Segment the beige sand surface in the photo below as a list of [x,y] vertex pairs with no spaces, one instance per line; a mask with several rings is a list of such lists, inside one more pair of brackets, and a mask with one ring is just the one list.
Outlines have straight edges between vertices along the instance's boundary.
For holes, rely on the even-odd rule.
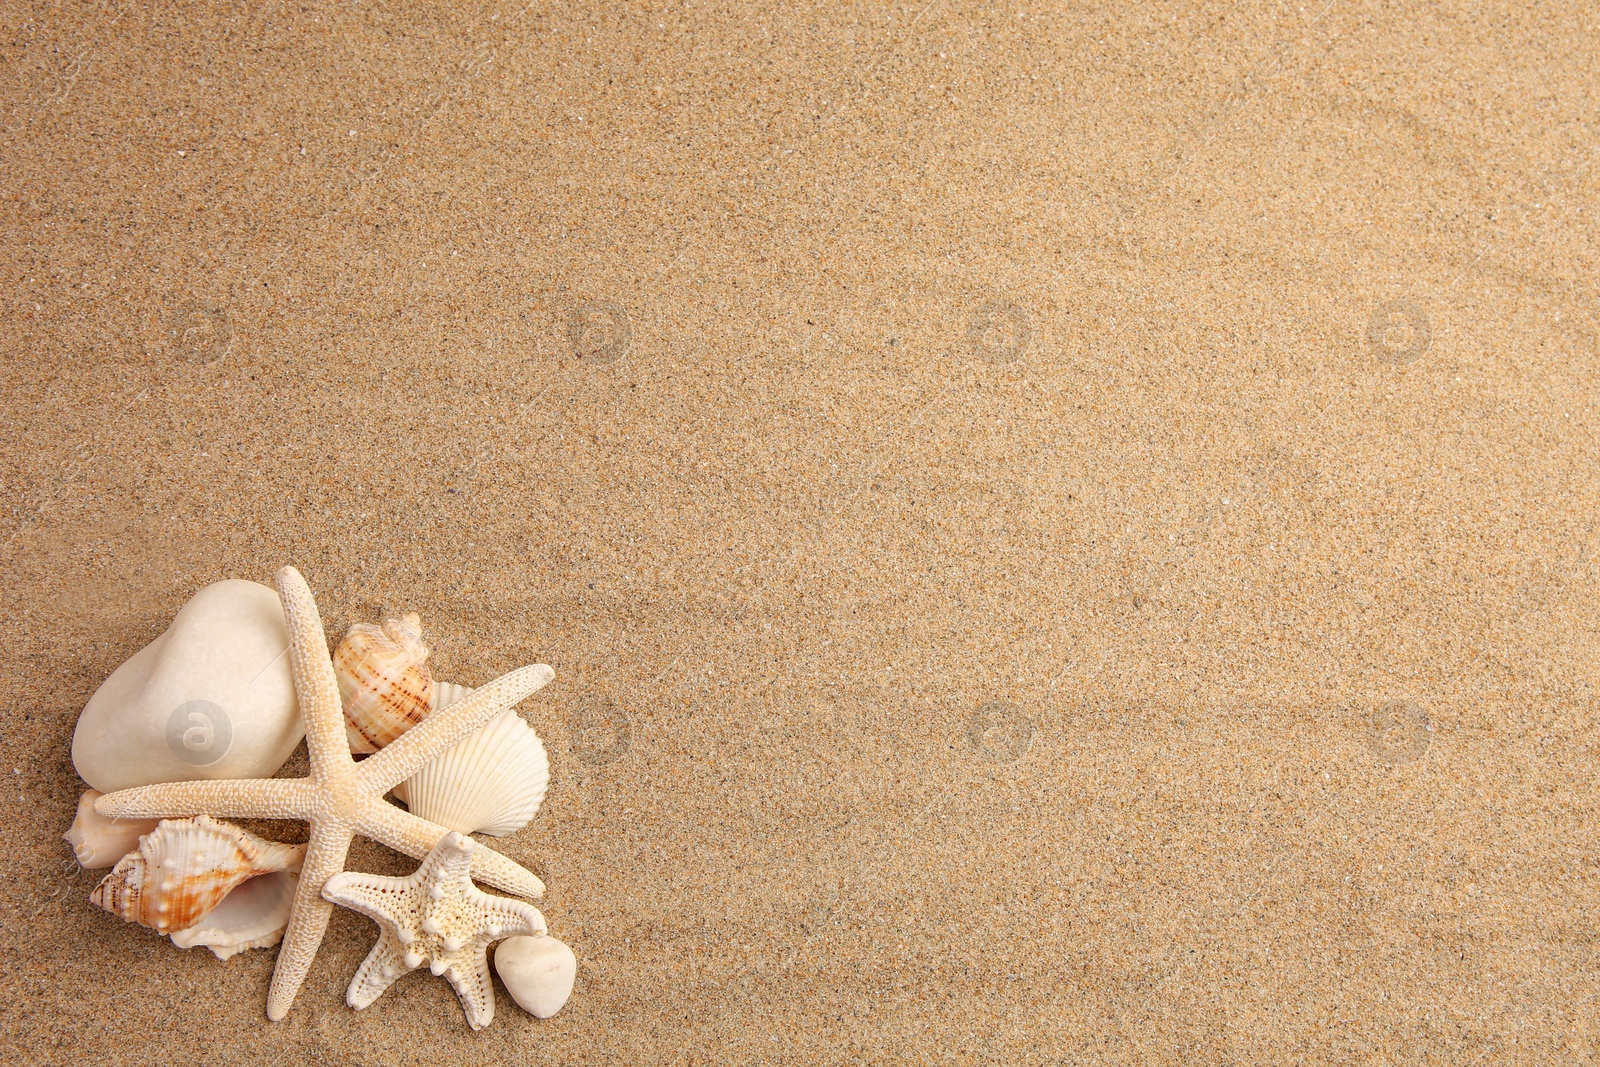
[[[1600,18],[1591,4],[1426,3],[784,4],[130,4],[0,4],[0,444],[5,852],[0,864],[0,1040],[8,1063],[314,1064],[1131,1063],[1483,1064],[1591,1062],[1600,1052],[1600,864],[1595,793],[1600,384],[1596,302]],[[541,659],[559,678],[522,708],[552,750],[548,804],[505,848],[547,880],[546,919],[580,956],[579,987],[562,1015],[540,1023],[501,996],[493,1028],[473,1035],[443,980],[415,974],[359,1015],[342,995],[375,930],[341,910],[287,1022],[263,1017],[272,951],[218,963],[89,906],[92,885],[60,840],[81,788],[67,751],[75,718],[96,685],[209,581],[263,579],[291,561],[308,575],[332,631],[397,607],[422,613],[442,677],[471,684]],[[414,863],[360,841],[351,868],[399,874]]]

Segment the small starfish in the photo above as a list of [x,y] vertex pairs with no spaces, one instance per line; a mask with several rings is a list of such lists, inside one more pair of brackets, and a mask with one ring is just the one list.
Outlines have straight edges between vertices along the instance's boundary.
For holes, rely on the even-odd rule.
[[[548,665],[525,666],[475,690],[471,696],[433,714],[376,754],[358,764],[351,758],[337,683],[319,613],[307,583],[294,567],[280,569],[276,580],[288,623],[290,664],[300,709],[305,722],[311,774],[305,779],[243,779],[163,783],[113,792],[97,799],[94,810],[106,817],[164,818],[199,815],[306,820],[310,831],[303,869],[268,996],[268,1018],[280,1021],[290,1008],[321,943],[333,907],[320,896],[324,883],[342,869],[353,834],[359,833],[415,858],[427,855],[447,829],[384,801],[384,794],[474,730],[546,684],[555,674]],[[485,845],[472,852],[472,868],[483,881],[518,895],[539,897],[544,890],[538,877]]]
[[380,925],[380,937],[354,976],[347,990],[347,1003],[357,1010],[368,1007],[399,978],[427,962],[433,975],[443,975],[455,989],[474,1031],[488,1026],[494,1015],[494,996],[485,949],[494,941],[516,935],[542,936],[548,932],[541,913],[530,904],[480,892],[470,881],[471,858],[479,846],[467,836],[454,832],[444,835],[411,877],[399,878],[342,871],[328,880],[321,891],[325,899],[366,914]]

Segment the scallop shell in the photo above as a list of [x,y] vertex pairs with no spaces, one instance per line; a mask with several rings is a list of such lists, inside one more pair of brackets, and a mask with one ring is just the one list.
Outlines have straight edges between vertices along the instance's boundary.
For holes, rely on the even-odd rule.
[[[535,815],[549,786],[549,764],[541,739],[514,710],[508,710],[445,752],[394,789],[394,796],[406,803],[412,813],[455,831],[503,836],[523,828]],[[437,685],[436,710],[465,697],[473,690],[443,681]]]
[[300,874],[300,863],[296,862],[288,868],[246,880],[231,892],[211,911],[190,927],[170,934],[173,944],[184,949],[200,946],[207,947],[222,961],[242,951],[273,946],[281,941],[290,916]]
[[269,842],[233,825],[202,815],[193,819],[164,820],[140,839],[139,850],[124,857],[90,894],[91,902],[121,917],[166,934],[187,929],[209,915],[241,882],[300,865],[306,846]]
[[91,789],[85,792],[80,799],[73,824],[63,837],[73,848],[79,864],[88,869],[111,867],[124,857],[138,848],[141,836],[156,828],[158,820],[122,819],[105,818],[94,811],[93,803],[102,795],[100,791]]
[[425,662],[430,652],[421,636],[419,615],[411,613],[399,619],[389,619],[381,626],[365,623],[353,624],[334,654],[333,660],[346,720],[347,735],[353,753],[373,753],[386,746],[424,718],[430,710],[433,682]]

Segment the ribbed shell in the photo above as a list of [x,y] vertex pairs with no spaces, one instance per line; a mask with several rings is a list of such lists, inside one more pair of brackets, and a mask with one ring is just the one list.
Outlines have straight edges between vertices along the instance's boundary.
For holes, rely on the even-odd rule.
[[91,902],[129,921],[137,922],[165,934],[188,928],[206,916],[239,884],[253,878],[300,864],[306,847],[269,842],[233,825],[202,815],[193,819],[164,820],[140,839],[139,850],[124,857],[90,894]]
[[[436,758],[394,789],[394,795],[407,804],[412,813],[461,833],[479,832],[497,836],[513,833],[527,824],[537,812],[549,785],[549,764],[541,739],[514,710],[508,710]],[[443,682],[437,684],[436,707],[443,707],[470,694],[472,689]]]
[[422,720],[430,710],[433,682],[425,662],[430,652],[422,639],[419,614],[411,613],[400,619],[389,619],[381,626],[365,623],[353,624],[333,656],[346,723],[352,753],[375,753]]

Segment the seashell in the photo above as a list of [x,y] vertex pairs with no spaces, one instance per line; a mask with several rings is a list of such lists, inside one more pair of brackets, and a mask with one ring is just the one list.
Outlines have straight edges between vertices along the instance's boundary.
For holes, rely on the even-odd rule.
[[174,945],[184,949],[200,946],[207,947],[222,961],[242,951],[273,946],[281,941],[290,916],[300,876],[300,862],[296,861],[287,868],[248,879],[237,886],[211,911],[191,926],[170,935]]
[[560,940],[546,935],[512,937],[501,942],[495,953],[495,968],[507,990],[521,1007],[538,1018],[545,1019],[554,1016],[569,999],[575,982],[577,963],[573,950]]
[[118,819],[101,816],[93,810],[94,801],[102,795],[100,791],[91,789],[81,796],[73,825],[62,837],[72,846],[80,866],[88,869],[110,867],[138,847],[140,837],[157,827],[158,820]]
[[472,688],[449,682],[435,681],[430,703],[430,713],[451,705],[471,695],[474,690]]
[[[479,832],[497,836],[513,833],[527,824],[536,813],[547,791],[549,779],[548,759],[541,739],[515,711],[509,709],[440,755],[395,788],[394,793],[416,815],[462,833]],[[441,681],[436,688],[439,709],[471,694],[471,689]]]
[[333,660],[346,720],[346,730],[352,753],[373,753],[384,747],[426,717],[430,711],[433,683],[425,663],[430,651],[422,640],[419,615],[412,613],[379,625],[363,623],[353,624],[335,652]]
[[233,825],[202,815],[192,819],[163,820],[140,840],[139,850],[124,857],[90,894],[91,902],[129,921],[137,922],[165,934],[190,928],[209,915],[237,887],[251,879],[300,865],[306,846],[269,842]]
[[194,594],[163,633],[117,668],[92,696],[77,721],[72,748],[73,763],[87,784],[105,793],[131,787],[172,781],[271,777],[284,764],[304,734],[286,654],[288,634],[279,598],[274,589],[250,581],[232,580],[210,584]]

